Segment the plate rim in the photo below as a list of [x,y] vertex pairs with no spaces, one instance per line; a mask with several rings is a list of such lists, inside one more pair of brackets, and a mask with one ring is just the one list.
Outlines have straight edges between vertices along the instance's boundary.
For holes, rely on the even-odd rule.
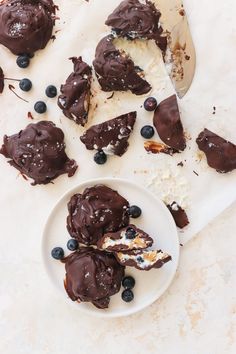
[[[125,178],[107,177],[99,177],[95,178],[92,178],[81,182],[67,190],[55,203],[48,215],[43,228],[41,243],[41,257],[43,261],[44,268],[47,274],[47,276],[53,286],[58,291],[65,300],[66,298],[58,288],[55,281],[52,278],[47,265],[47,258],[45,253],[46,231],[49,221],[52,217],[55,210],[58,205],[69,195],[76,192],[76,189],[80,189],[87,188],[88,185],[101,183],[100,184],[119,182],[129,184],[141,190],[156,200],[165,207],[163,210],[166,210],[166,215],[169,215],[170,222],[174,225],[177,244],[176,251],[177,251],[176,258],[176,266],[174,271],[172,275],[167,283],[159,295],[154,299],[152,299],[148,302],[141,306],[136,309],[128,309],[124,312],[118,313],[93,311],[79,306],[76,307],[81,313],[99,318],[120,318],[132,315],[140,312],[151,305],[163,296],[172,283],[176,275],[177,270],[179,265],[180,251],[179,238],[178,232],[173,218],[162,200],[142,185]],[[67,302],[67,307],[68,305],[75,307],[73,302]]]

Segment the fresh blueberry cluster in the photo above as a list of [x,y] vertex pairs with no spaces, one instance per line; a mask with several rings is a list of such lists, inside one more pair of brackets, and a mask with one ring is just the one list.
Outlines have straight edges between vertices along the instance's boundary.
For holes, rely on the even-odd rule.
[[122,282],[122,286],[123,286],[125,290],[124,289],[121,296],[122,298],[122,300],[128,303],[132,301],[134,298],[134,294],[132,290],[134,288],[135,284],[135,279],[131,276],[127,276],[123,278]]
[[[62,247],[56,247],[52,249],[51,254],[52,257],[57,260],[60,260],[64,258],[64,251]],[[67,243],[67,246],[68,250],[73,251],[77,250],[79,248],[79,244],[77,240],[75,239],[69,239]]]

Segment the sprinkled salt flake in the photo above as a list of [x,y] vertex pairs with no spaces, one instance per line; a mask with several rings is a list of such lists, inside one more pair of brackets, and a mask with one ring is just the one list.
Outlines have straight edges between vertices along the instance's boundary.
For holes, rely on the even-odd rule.
[[10,36],[14,37],[15,36],[22,36],[22,34],[20,33],[22,29],[26,27],[26,24],[24,23],[17,22],[13,23],[10,27],[9,32]]

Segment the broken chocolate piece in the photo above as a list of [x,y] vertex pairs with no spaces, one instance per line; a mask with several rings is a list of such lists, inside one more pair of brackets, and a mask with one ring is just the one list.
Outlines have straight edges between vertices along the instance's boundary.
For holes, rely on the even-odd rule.
[[75,238],[80,242],[86,245],[95,245],[104,234],[110,232],[115,232],[129,224],[129,216],[128,211],[129,205],[128,201],[115,191],[104,185],[98,185],[85,189],[82,194],[76,194],[69,200],[68,207],[69,214],[67,218],[67,228],[71,236]]
[[64,135],[61,129],[57,128],[54,123],[47,121],[41,121],[35,124],[30,124],[23,130],[22,130],[17,134],[10,136],[4,136],[4,142],[0,151],[6,158],[10,158],[9,164],[19,170],[23,174],[33,179],[35,181],[31,185],[42,184],[47,184],[57,177],[65,173],[67,173],[69,177],[73,176],[77,168],[77,165],[75,161],[69,159],[65,151]]
[[62,110],[65,116],[74,121],[78,124],[83,126],[87,123],[88,115],[90,100],[90,92],[92,73],[91,67],[84,62],[83,62],[81,57],[78,58],[75,57],[71,58],[74,65],[74,71],[67,79],[65,84],[61,86],[61,94],[58,98],[58,105]]
[[160,20],[161,14],[152,2],[148,1],[128,0],[123,0],[108,18],[105,23],[108,26],[112,27],[112,31],[116,33],[116,35],[121,37],[125,37],[131,40],[138,38],[143,39],[153,39],[163,52],[167,51],[166,50],[167,44],[167,37],[163,35],[163,29],[160,24]]
[[2,69],[0,66],[0,94],[3,92],[4,88],[4,74]]
[[[146,233],[142,230],[136,227],[136,226],[132,224],[114,233],[107,233],[99,240],[97,244],[98,248],[111,252],[116,252],[129,251],[134,250],[145,249],[153,245],[153,239]],[[132,233],[132,237],[130,237],[131,231]]]
[[138,268],[136,269],[147,271],[153,268],[161,268],[163,265],[171,260],[171,256],[169,254],[165,253],[164,253],[160,250],[135,250],[137,251],[125,252],[119,252],[115,253],[115,255],[119,263],[124,266],[128,266]]
[[165,144],[153,141],[145,141],[144,143],[144,147],[147,152],[150,152],[154,154],[162,153],[167,154],[172,156],[173,154],[178,153],[179,153],[179,151],[175,149],[171,148],[166,145]]
[[122,279],[124,275],[124,267],[119,264],[114,256],[110,253],[91,248],[84,247],[68,256],[61,261],[65,263],[66,275],[64,283],[66,291],[72,301],[85,302],[90,302],[98,308],[103,309],[108,307],[110,301],[110,297],[120,291]]
[[182,209],[176,202],[172,202],[174,203],[167,205],[167,207],[172,215],[174,219],[176,226],[182,229],[188,225],[189,223],[188,217],[184,209]]
[[56,7],[52,0],[5,0],[0,2],[0,43],[9,49],[13,54],[18,55],[27,54],[32,55],[36,51],[40,49],[44,49],[51,37],[54,24],[55,24],[55,13]]
[[153,123],[159,135],[163,142],[172,148],[179,151],[183,151],[186,147],[186,140],[184,134],[183,127],[181,121],[176,95],[173,95],[161,102],[155,110],[154,115]]
[[125,153],[128,147],[128,140],[133,129],[136,119],[136,112],[131,112],[97,125],[95,125],[89,128],[80,139],[85,145],[88,150],[103,150],[107,154],[112,154],[116,155],[121,156]]
[[232,143],[217,135],[208,129],[204,129],[199,135],[196,141],[198,145],[199,149],[205,153],[207,159],[208,165],[220,173],[227,173],[233,171],[236,167],[236,146]]
[[139,70],[141,69],[136,67],[133,61],[129,58],[127,54],[116,49],[113,43],[114,37],[113,35],[108,35],[101,40],[98,45],[96,49],[95,59],[93,63],[99,83],[103,91],[126,91],[130,90],[133,94],[140,95],[145,94],[151,90],[151,86],[147,81],[142,78],[143,72]]

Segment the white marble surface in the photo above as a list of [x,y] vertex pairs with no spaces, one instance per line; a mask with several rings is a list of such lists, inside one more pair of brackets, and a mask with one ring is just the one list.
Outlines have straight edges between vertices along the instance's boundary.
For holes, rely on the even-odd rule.
[[[56,109],[50,106],[48,116],[67,132],[66,142],[71,157],[79,155],[80,171],[73,179],[59,178],[54,186],[40,187],[33,188],[26,182],[1,158],[0,193],[1,226],[0,243],[0,352],[6,354],[62,354],[66,353],[97,354],[123,354],[129,351],[136,354],[156,353],[175,354],[234,354],[236,350],[236,277],[235,221],[236,204],[181,249],[180,265],[176,279],[170,289],[159,301],[143,312],[127,318],[107,321],[86,317],[67,305],[50,284],[42,264],[41,255],[41,236],[46,217],[57,199],[68,189],[85,178],[89,169],[90,175],[103,175],[90,160],[85,168],[81,151],[81,146],[75,144],[82,130],[65,119],[60,122],[61,117]],[[236,23],[233,14],[236,8],[235,0],[229,0],[223,3],[219,0],[209,0],[205,10],[206,0],[186,0],[186,5],[198,54],[199,63],[197,73],[202,79],[194,82],[192,90],[183,103],[184,120],[188,128],[199,119],[201,128],[207,123],[212,123],[211,115],[213,104],[218,106],[214,125],[228,137],[235,140],[236,134],[234,130],[229,131],[229,124],[224,126],[225,121],[232,124],[235,120],[235,64]],[[10,134],[23,127],[29,122],[25,113],[30,109],[23,105],[12,105],[12,95],[7,92],[3,104],[12,108],[1,112],[0,122],[1,136],[6,132]],[[58,85],[65,77],[64,71],[59,78],[57,74],[58,69],[52,60],[48,72],[40,72],[41,81],[31,95],[31,104],[43,94],[43,90],[48,82],[49,71]],[[64,53],[59,50],[56,40],[48,49],[47,55],[64,63],[72,52],[73,45]],[[209,187],[215,174],[211,171],[206,177],[207,195],[201,205],[207,213],[209,198],[212,204],[220,205],[220,200],[214,199],[214,194]],[[0,48],[0,54],[7,72],[16,76],[21,73],[6,50]],[[112,169],[112,176],[118,176],[122,167],[115,169],[113,164],[108,163],[105,172],[107,176]],[[27,74],[36,82],[39,74],[38,67],[32,66]],[[223,196],[225,191],[229,184],[221,181],[220,191]],[[194,103],[197,108],[191,113],[191,119],[187,119],[186,114]],[[45,52],[36,57],[44,63]],[[65,68],[69,73],[71,69],[69,62]],[[76,7],[77,1],[71,0],[71,4]],[[109,108],[106,108],[106,116],[110,116]],[[231,184],[236,174],[230,176]],[[62,8],[66,1],[61,1]],[[201,193],[196,193],[202,200]],[[192,186],[196,188],[194,179]],[[75,44],[78,38],[73,38]]]

